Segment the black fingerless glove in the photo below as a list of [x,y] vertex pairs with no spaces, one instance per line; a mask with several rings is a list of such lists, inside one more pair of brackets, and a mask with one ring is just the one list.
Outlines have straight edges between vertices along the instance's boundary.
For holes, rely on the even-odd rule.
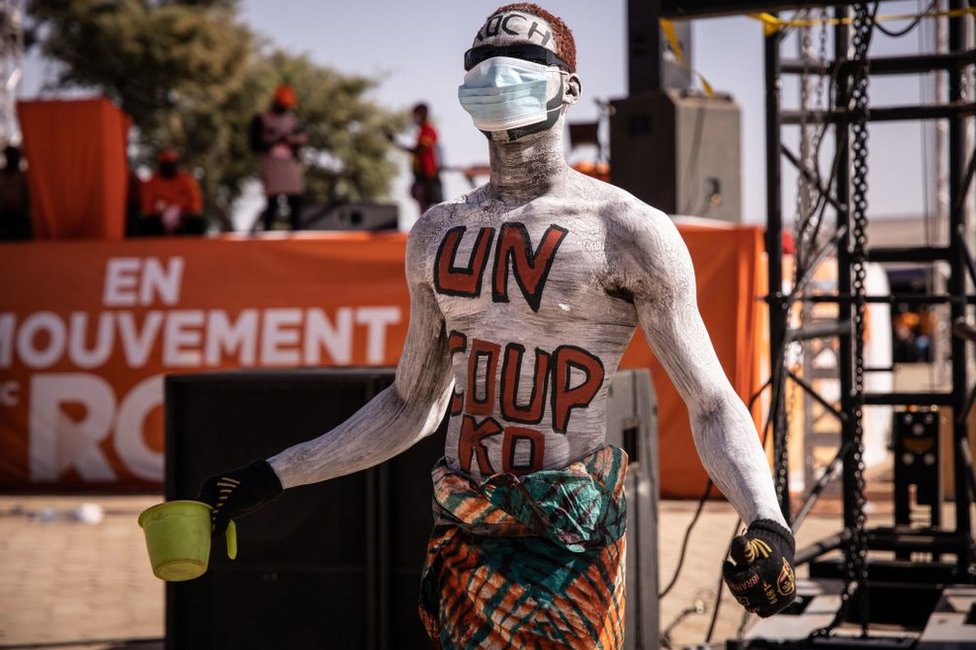
[[733,539],[730,551],[735,564],[725,560],[723,568],[724,579],[731,592],[745,609],[766,618],[784,609],[794,600],[796,591],[794,566],[795,542],[791,532],[776,522],[764,519],[753,522],[744,534]]
[[209,504],[212,508],[211,515],[214,536],[218,538],[224,535],[229,522],[237,516],[252,510],[277,497],[283,490],[280,480],[266,460],[257,460],[246,466],[211,476],[202,481],[196,500]]

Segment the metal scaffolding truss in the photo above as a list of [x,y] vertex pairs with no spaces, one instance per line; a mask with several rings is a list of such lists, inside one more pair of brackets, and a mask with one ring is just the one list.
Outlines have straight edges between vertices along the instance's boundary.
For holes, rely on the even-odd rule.
[[[771,411],[774,469],[778,495],[787,520],[798,526],[839,467],[842,480],[844,532],[798,553],[798,562],[814,561],[838,547],[845,552],[846,569],[842,566],[848,612],[866,630],[870,617],[867,583],[894,570],[871,553],[878,551],[922,551],[955,556],[953,562],[928,562],[928,570],[911,572],[915,581],[975,583],[971,510],[976,493],[966,422],[976,400],[976,389],[967,378],[968,350],[976,340],[972,310],[976,298],[970,284],[976,284],[975,241],[967,241],[966,198],[973,182],[976,153],[964,144],[967,121],[976,114],[972,88],[965,97],[965,80],[976,60],[976,50],[965,48],[966,30],[974,28],[964,0],[950,0],[948,24],[948,52],[871,59],[867,48],[874,22],[867,3],[843,4],[833,7],[833,60],[814,63],[781,57],[784,30],[768,30],[765,37],[765,78],[768,259],[771,357],[773,364]],[[861,425],[863,406],[882,405],[924,408],[939,406],[951,408],[955,506],[954,522],[946,527],[865,529]],[[942,119],[948,121],[948,245],[899,248],[871,248],[865,238],[867,123],[880,121]],[[951,390],[931,392],[869,392],[864,387],[863,340],[863,310],[868,303],[947,305],[954,336],[950,344]],[[806,393],[822,412],[835,419],[841,435],[837,453],[795,514],[790,511],[786,387]],[[820,213],[814,225],[820,234],[799,251],[791,288],[784,292],[782,177],[784,160],[812,187]],[[865,263],[910,262],[947,267],[946,289],[924,295],[868,295],[863,285]],[[935,104],[871,108],[867,99],[868,79],[877,75],[924,73],[942,70],[948,77],[948,94]],[[785,358],[792,342],[835,340],[840,399],[836,402],[820,394],[812,381],[791,370]],[[835,160],[830,176],[820,176],[819,165],[783,144],[783,126],[817,124],[822,134],[832,133]],[[818,74],[829,84],[832,106],[783,110],[780,93],[784,75]],[[835,291],[811,291],[811,279],[827,257],[837,259],[837,282]],[[790,314],[817,304],[837,305],[836,317],[795,325]]]
[[0,0],[0,144],[19,143],[19,131],[15,111],[16,91],[21,79],[24,53],[24,36],[23,32],[24,0]]

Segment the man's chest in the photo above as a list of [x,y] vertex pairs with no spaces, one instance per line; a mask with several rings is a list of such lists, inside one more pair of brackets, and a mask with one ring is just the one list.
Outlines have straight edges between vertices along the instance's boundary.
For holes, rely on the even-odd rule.
[[558,214],[520,218],[517,214],[503,220],[469,219],[446,225],[438,232],[429,250],[430,262],[428,266],[431,283],[442,311],[448,320],[476,318],[492,320],[493,316],[524,317],[535,322],[580,318],[584,320],[600,317],[610,299],[605,290],[608,265],[604,242],[605,236],[598,222],[574,217],[562,217]]

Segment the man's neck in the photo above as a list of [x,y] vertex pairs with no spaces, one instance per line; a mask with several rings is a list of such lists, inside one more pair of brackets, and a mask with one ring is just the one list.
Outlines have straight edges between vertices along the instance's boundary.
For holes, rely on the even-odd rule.
[[563,144],[563,121],[562,116],[550,130],[512,142],[491,140],[489,146],[490,168],[490,184],[492,192],[505,203],[523,203],[547,194],[566,179],[569,169],[565,159]]

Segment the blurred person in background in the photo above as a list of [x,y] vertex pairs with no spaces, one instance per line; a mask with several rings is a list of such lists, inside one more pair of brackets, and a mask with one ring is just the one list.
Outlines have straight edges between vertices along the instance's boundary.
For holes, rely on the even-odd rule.
[[902,304],[898,306],[899,313],[892,318],[893,338],[893,360],[897,363],[915,363],[928,361],[930,335],[931,331],[926,329],[923,334],[923,315],[911,309],[906,305]]
[[178,153],[172,149],[165,149],[157,156],[157,170],[140,188],[141,219],[139,233],[146,236],[195,234],[204,234],[205,224],[202,214],[203,206],[200,188],[197,181],[190,173],[181,169]]
[[441,167],[440,152],[438,145],[438,133],[429,120],[429,106],[424,103],[417,103],[412,110],[413,121],[418,127],[416,144],[412,147],[397,143],[392,132],[387,131],[387,138],[396,146],[412,155],[412,169],[415,178],[411,188],[411,195],[418,203],[421,214],[425,213],[431,206],[444,201],[440,172]]
[[26,174],[21,168],[21,151],[18,146],[8,145],[3,150],[5,162],[3,168],[0,172],[0,240],[26,240],[31,238],[29,199],[29,193]]
[[301,213],[304,201],[305,186],[304,171],[299,155],[302,146],[307,143],[308,137],[294,112],[298,102],[293,88],[285,83],[277,87],[270,105],[267,110],[253,117],[250,130],[251,149],[260,155],[260,172],[267,203],[262,216],[264,230],[271,231],[276,220],[285,204],[292,231],[301,229]]

